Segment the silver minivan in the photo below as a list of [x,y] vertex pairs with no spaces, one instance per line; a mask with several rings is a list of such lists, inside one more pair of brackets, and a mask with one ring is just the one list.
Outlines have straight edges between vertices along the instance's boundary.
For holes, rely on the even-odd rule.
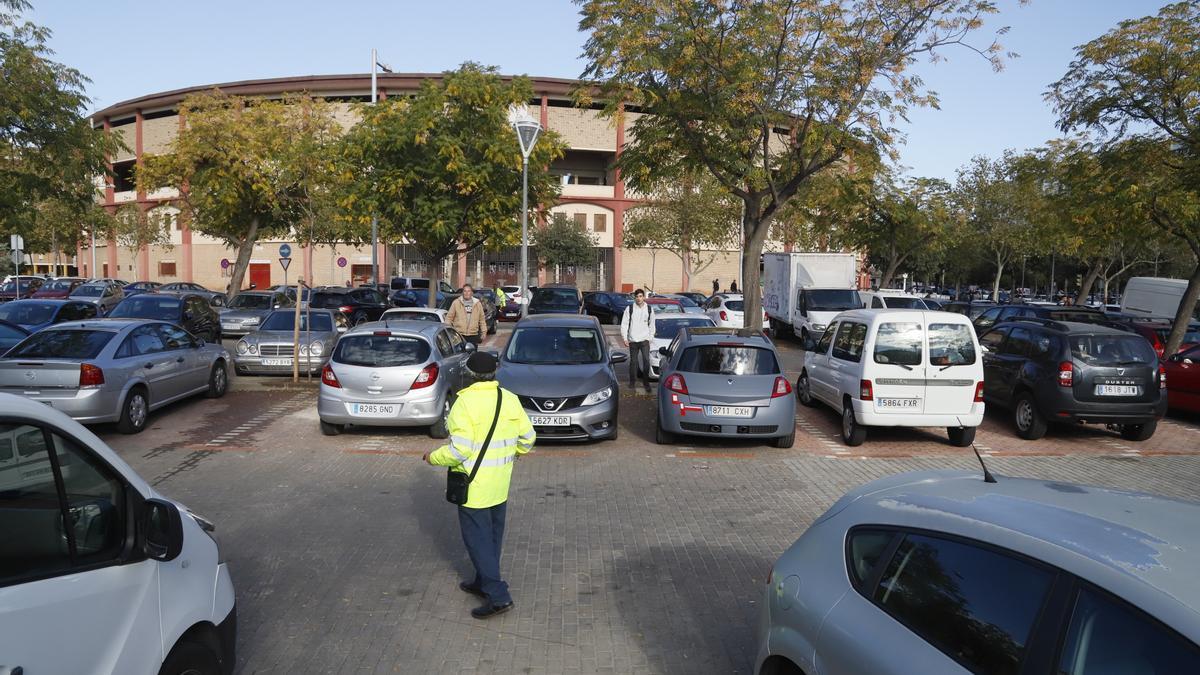
[[465,373],[465,361],[476,348],[452,328],[444,324],[420,321],[381,321],[360,324],[339,337],[328,363],[323,367],[318,403],[321,432],[327,435],[338,435],[347,425],[370,426],[428,426],[431,437],[444,439],[448,434],[446,422],[453,399],[459,390],[471,383]]

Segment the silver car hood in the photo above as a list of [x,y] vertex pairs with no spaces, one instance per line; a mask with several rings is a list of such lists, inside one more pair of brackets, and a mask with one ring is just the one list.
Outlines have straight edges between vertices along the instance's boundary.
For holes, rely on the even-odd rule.
[[546,397],[565,397],[586,395],[615,383],[614,377],[607,363],[600,363],[573,365],[553,365],[521,364],[504,361],[500,364],[497,374],[497,379],[504,388],[518,395]]

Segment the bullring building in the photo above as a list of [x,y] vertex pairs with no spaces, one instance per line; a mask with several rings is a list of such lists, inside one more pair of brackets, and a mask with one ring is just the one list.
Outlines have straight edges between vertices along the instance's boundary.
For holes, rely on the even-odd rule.
[[[530,105],[544,127],[559,133],[569,148],[550,168],[561,180],[561,198],[551,209],[591,234],[596,242],[592,259],[584,265],[537,270],[539,283],[558,282],[573,283],[583,290],[626,290],[645,286],[669,293],[683,289],[683,265],[672,251],[624,248],[622,235],[628,212],[639,203],[612,168],[639,113],[627,111],[622,126],[595,110],[575,108],[569,92],[577,83],[572,79],[530,78],[536,95]],[[254,97],[281,97],[286,93],[306,92],[335,104],[338,120],[348,127],[355,121],[353,103],[371,100],[369,74],[290,77],[198,86],[142,96],[101,109],[93,117],[94,124],[123,139],[128,150],[112,158],[114,178],[103,186],[103,204],[112,210],[131,203],[146,211],[157,209],[173,212],[173,190],[139,194],[133,183],[133,169],[145,154],[165,154],[182,124],[176,108],[187,95],[218,88],[227,94]],[[164,282],[189,281],[220,291],[226,289],[236,252],[220,241],[189,230],[186,221],[171,218],[170,244],[131,249],[112,241],[97,241],[94,253],[86,242],[75,252],[78,275]],[[294,241],[263,240],[256,246],[245,283],[264,288],[284,282],[284,271],[278,261],[280,245],[288,243],[293,251],[287,281],[302,277],[317,285],[356,285],[369,281],[371,270],[370,246],[338,245],[303,246]],[[447,261],[441,275],[454,286],[466,283],[493,285],[518,283],[520,248],[492,252],[480,250]],[[410,245],[380,242],[377,252],[381,282],[393,276],[428,277],[427,264]],[[716,252],[709,266],[693,275],[691,286],[698,290],[711,290],[712,279],[719,279],[723,288],[738,277],[739,251]],[[424,80],[441,78],[439,74],[382,74],[378,78],[379,98],[414,93]],[[530,252],[531,275],[537,257]]]

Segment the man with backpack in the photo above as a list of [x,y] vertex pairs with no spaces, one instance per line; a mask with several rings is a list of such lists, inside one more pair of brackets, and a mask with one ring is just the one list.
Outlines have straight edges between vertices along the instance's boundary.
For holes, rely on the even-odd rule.
[[649,346],[655,332],[653,308],[645,302],[645,292],[640,288],[634,291],[634,303],[625,308],[621,322],[621,334],[623,342],[630,350],[629,375],[630,389],[634,389],[639,369],[641,369],[643,384],[646,393],[651,393],[649,378],[650,373],[649,354]]

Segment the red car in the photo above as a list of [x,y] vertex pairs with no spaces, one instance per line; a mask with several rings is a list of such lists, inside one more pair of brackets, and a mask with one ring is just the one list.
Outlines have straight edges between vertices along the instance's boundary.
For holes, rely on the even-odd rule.
[[1170,408],[1196,413],[1200,413],[1200,344],[1182,351],[1164,361],[1168,394],[1168,404]]
[[33,298],[50,299],[63,299],[68,298],[73,290],[86,281],[80,278],[60,278],[47,281],[32,295]]
[[662,297],[647,297],[645,301],[647,305],[653,306],[655,313],[684,313],[684,309],[682,304],[679,300]]

